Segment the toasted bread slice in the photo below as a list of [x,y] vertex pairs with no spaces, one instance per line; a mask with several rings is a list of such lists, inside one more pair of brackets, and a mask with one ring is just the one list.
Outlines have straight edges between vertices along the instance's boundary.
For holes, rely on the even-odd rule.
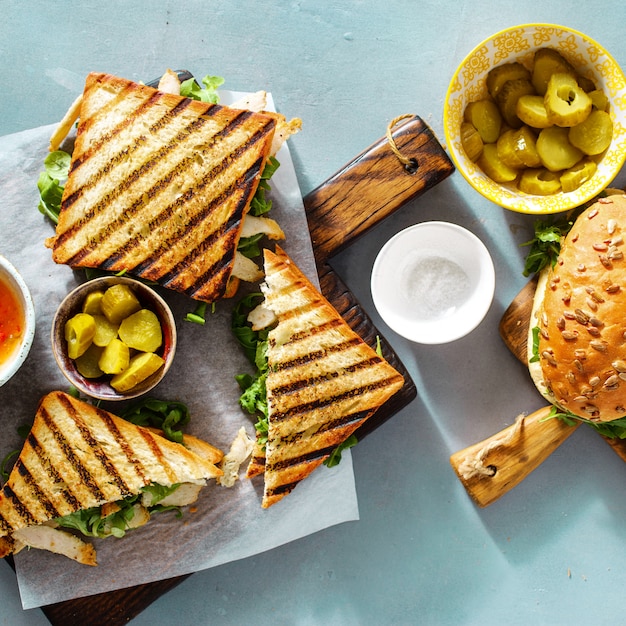
[[[262,288],[265,298],[264,306],[275,312],[278,322],[268,335],[268,359],[269,371],[266,382],[269,414],[269,430],[265,453],[263,508],[267,508],[289,493],[319,465],[388,399],[403,386],[404,378],[356,334],[334,308],[318,291],[278,245],[275,253],[265,249],[265,282]],[[249,473],[260,473],[263,461],[258,445],[252,456]]]
[[201,102],[102,73],[91,73],[87,78],[80,106],[77,135],[55,235],[47,244],[53,248],[53,261],[76,268],[85,267],[128,273],[186,294],[198,300],[212,302],[224,296],[232,270],[243,221],[255,192],[271,148],[278,116]]
[[133,424],[110,413],[62,392],[54,391],[45,396],[39,405],[32,428],[7,482],[0,493],[0,557],[18,548],[22,530],[50,523],[57,518],[82,510],[118,501],[128,496],[139,494],[142,488],[153,483],[168,487],[178,483],[205,484],[207,479],[221,477],[222,471],[211,462],[180,444],[167,440],[148,429]]

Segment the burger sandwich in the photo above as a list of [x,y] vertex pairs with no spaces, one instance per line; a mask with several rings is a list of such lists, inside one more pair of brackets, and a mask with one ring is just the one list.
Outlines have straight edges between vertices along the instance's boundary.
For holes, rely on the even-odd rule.
[[540,272],[533,307],[528,345],[529,369],[534,382],[544,397],[556,407],[552,413],[565,419],[580,420],[594,424],[601,433],[610,437],[619,437],[626,433],[626,322],[626,196],[621,191],[599,199],[580,213],[561,242],[558,257]]

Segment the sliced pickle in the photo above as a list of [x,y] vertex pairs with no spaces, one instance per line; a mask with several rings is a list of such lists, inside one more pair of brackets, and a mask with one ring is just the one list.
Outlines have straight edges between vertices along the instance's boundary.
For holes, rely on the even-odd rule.
[[534,57],[534,61],[531,81],[538,95],[543,95],[546,93],[549,80],[552,75],[556,73],[564,73],[576,77],[577,73],[574,67],[557,51],[551,48],[545,47],[536,51]]
[[504,132],[500,137],[497,142],[498,155],[504,163],[510,167],[517,169],[528,167],[539,167],[542,163],[536,148],[536,139],[534,134],[528,126],[523,126],[519,129],[511,129]]
[[523,124],[517,115],[517,105],[519,98],[523,95],[534,94],[534,89],[530,80],[524,79],[508,80],[500,90],[496,98],[497,103],[505,123],[512,128],[518,128]]
[[79,373],[86,378],[91,379],[96,379],[103,375],[103,373],[98,364],[103,348],[92,343],[84,353],[75,360],[75,366]]
[[502,122],[502,117],[497,105],[492,100],[482,99],[468,104],[465,110],[464,115],[465,121],[471,123],[477,131],[482,139],[483,143],[495,143],[500,133]]
[[519,190],[525,193],[535,195],[551,195],[560,191],[561,185],[559,175],[544,168],[530,168],[523,171],[518,182],[518,186]]
[[593,80],[584,76],[577,74],[577,82],[586,93],[589,93],[596,90],[596,86]]
[[604,92],[599,89],[598,89],[587,92],[592,102],[592,107],[598,110],[608,112],[609,110],[609,102],[608,98]]
[[128,368],[123,372],[113,377],[111,381],[111,386],[119,392],[126,392],[131,390],[138,384],[146,379],[162,367],[165,359],[153,353],[140,353],[132,357]]
[[68,345],[68,355],[70,359],[75,359],[82,355],[90,346],[95,333],[95,322],[91,315],[84,313],[78,313],[67,321],[64,328],[64,335]]
[[145,352],[154,352],[162,345],[162,334],[160,322],[156,314],[148,309],[141,309],[123,320],[119,327],[119,338],[130,348]]
[[488,72],[486,80],[487,89],[491,97],[495,100],[500,90],[507,81],[520,79],[527,80],[531,80],[531,72],[519,62],[504,63],[493,68]]
[[545,95],[545,106],[548,113],[548,117],[555,125],[563,127],[572,127],[584,121],[591,111],[592,105],[591,99],[578,84],[575,77],[569,74],[557,73],[550,77]]
[[497,144],[485,144],[483,148],[483,152],[477,163],[486,175],[492,180],[497,183],[505,183],[514,181],[517,177],[519,171],[506,165],[498,155]]
[[560,177],[562,191],[566,193],[569,192],[574,191],[587,181],[593,177],[597,169],[597,165],[592,159],[584,158],[571,168],[563,172]]
[[525,124],[531,127],[539,129],[546,128],[552,125],[552,122],[549,120],[543,97],[535,94],[527,94],[522,96],[518,99],[516,113],[519,119]]
[[612,140],[613,134],[613,125],[609,114],[603,111],[597,110],[593,110],[584,121],[569,129],[568,137],[571,144],[587,155],[597,155],[605,151],[609,146]]
[[106,290],[102,299],[101,304],[103,314],[114,324],[119,324],[126,317],[139,310],[141,306],[136,296],[128,285],[120,283],[113,285]]
[[571,168],[583,157],[583,153],[577,148],[570,143],[568,137],[569,129],[556,126],[540,130],[536,143],[537,151],[541,159],[543,166],[549,170],[554,172]]
[[106,374],[118,374],[124,371],[129,367],[130,351],[128,347],[121,340],[116,338],[109,342],[109,344],[104,348],[99,360],[98,364],[101,370]]
[[89,293],[84,299],[82,308],[82,312],[93,315],[101,314],[101,301],[104,295],[104,292],[100,290]]
[[482,152],[483,148],[483,141],[478,132],[470,122],[463,122],[460,128],[461,144],[468,158],[472,161],[476,161]]
[[104,347],[109,344],[111,340],[117,337],[119,325],[109,321],[107,317],[102,314],[97,315],[93,315],[96,327],[93,339],[94,344],[100,347]]

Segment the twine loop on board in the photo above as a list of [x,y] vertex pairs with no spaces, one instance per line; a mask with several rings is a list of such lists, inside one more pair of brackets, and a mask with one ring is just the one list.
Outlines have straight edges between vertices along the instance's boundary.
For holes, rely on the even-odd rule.
[[417,159],[408,157],[402,154],[396,144],[392,134],[392,129],[401,121],[405,119],[414,117],[413,114],[403,114],[391,120],[387,128],[386,134],[391,150],[402,164],[404,168],[409,174],[413,174],[417,172],[419,165]]
[[494,450],[505,446],[511,443],[521,430],[525,418],[525,414],[520,414],[517,418],[511,430],[504,436],[488,443],[474,455],[471,457],[466,457],[458,467],[458,471],[464,480],[468,480],[477,477],[493,477],[497,472],[497,468],[491,465],[485,465],[484,461],[488,454]]

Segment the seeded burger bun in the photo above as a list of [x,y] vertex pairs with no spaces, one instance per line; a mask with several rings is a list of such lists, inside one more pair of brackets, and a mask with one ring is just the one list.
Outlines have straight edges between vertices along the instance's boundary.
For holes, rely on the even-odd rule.
[[[534,382],[546,399],[568,413],[597,422],[605,422],[626,416],[626,256],[626,196],[623,192],[599,200],[580,215],[562,243],[560,254],[555,267],[544,270],[540,275],[534,303],[529,340],[529,369]],[[539,327],[538,360],[530,362],[534,353],[532,327]]]

